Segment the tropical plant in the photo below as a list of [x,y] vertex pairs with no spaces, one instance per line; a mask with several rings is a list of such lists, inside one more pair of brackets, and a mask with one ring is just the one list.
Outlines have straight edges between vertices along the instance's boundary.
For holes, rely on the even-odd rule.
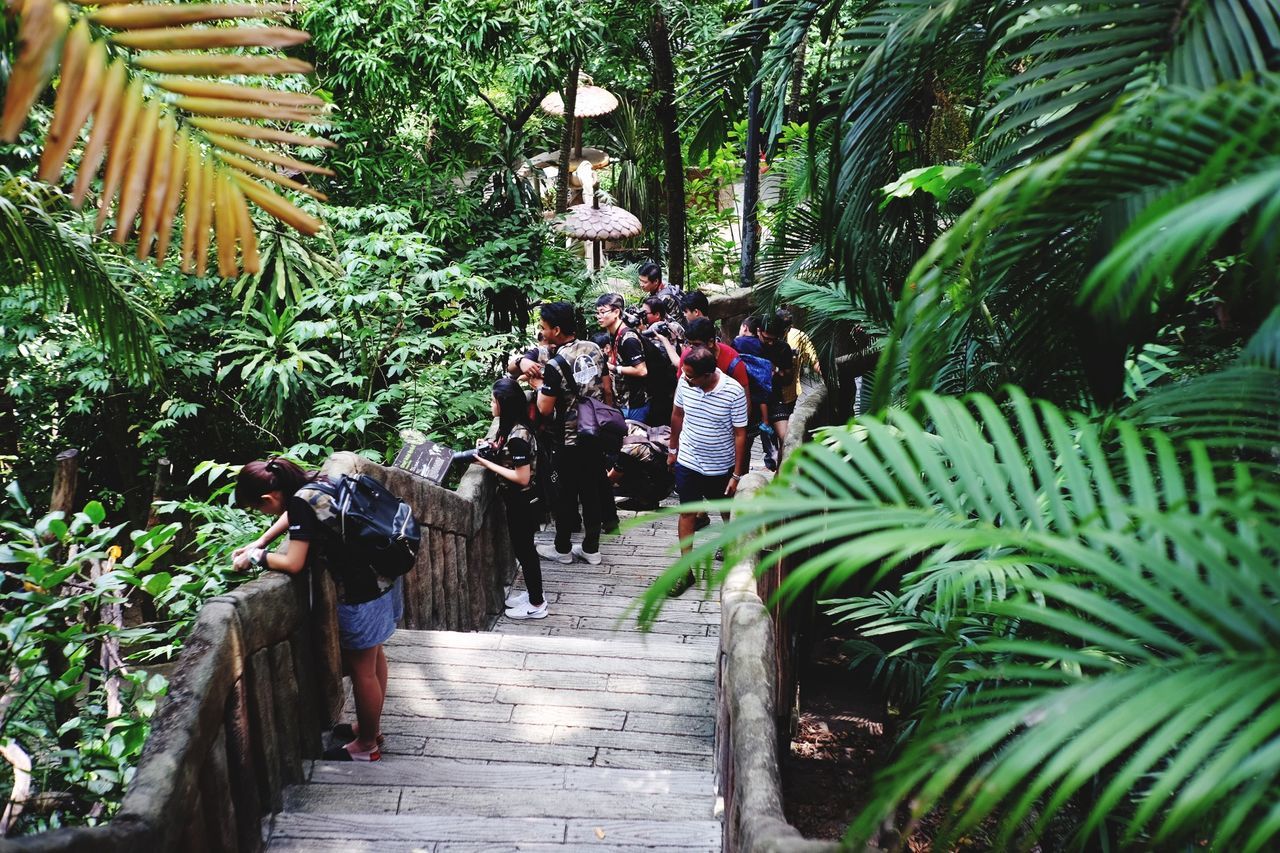
[[[183,212],[182,269],[204,275],[212,237],[216,236],[218,270],[225,277],[260,268],[257,239],[248,201],[306,234],[317,232],[321,222],[263,184],[262,180],[321,198],[322,194],[274,170],[277,165],[296,172],[330,173],[324,168],[266,149],[246,140],[319,147],[331,142],[232,118],[316,125],[326,104],[319,97],[283,89],[201,81],[198,77],[297,75],[311,71],[309,63],[255,52],[215,53],[218,48],[283,48],[306,41],[307,33],[286,27],[250,25],[248,21],[278,18],[288,7],[274,4],[114,4],[73,15],[70,6],[57,0],[27,0],[9,4],[8,12],[18,16],[17,53],[6,81],[0,141],[13,142],[50,78],[58,71],[57,94],[38,173],[43,181],[59,183],[69,155],[91,115],[94,123],[80,159],[71,202],[80,206],[106,158],[96,226],[101,230],[116,203],[113,239],[122,244],[136,233],[138,258],[167,256],[181,203]],[[233,25],[187,26],[229,21]]]
[[304,321],[300,318],[301,308],[290,306],[278,311],[271,307],[248,312],[252,325],[231,330],[229,337],[231,345],[221,352],[226,362],[218,371],[218,379],[223,380],[234,373],[243,384],[248,397],[271,425],[277,423],[286,416],[299,398],[313,395],[318,391],[329,372],[337,367],[336,361],[320,347],[333,331],[332,323]]
[[[154,570],[155,563],[167,552],[178,526],[168,525],[133,533],[131,554],[123,555],[115,542],[124,528],[104,525],[107,510],[94,500],[69,519],[59,511],[37,519],[0,523],[0,561],[5,565],[6,605],[0,612],[0,672],[6,674],[0,688],[0,740],[14,771],[14,792],[23,794],[5,814],[16,821],[31,788],[52,793],[53,824],[71,817],[106,818],[124,790],[149,728],[148,720],[168,684],[164,678],[135,667],[128,661],[132,644],[146,644],[150,630],[124,627],[121,607],[130,588],[147,595],[164,590],[167,576]],[[6,491],[22,512],[31,512],[21,492],[11,486]],[[41,829],[49,827],[49,816],[35,816],[29,820]]]
[[155,367],[155,354],[150,337],[157,322],[154,314],[110,274],[104,259],[92,251],[89,241],[56,216],[57,193],[0,167],[0,276],[13,291],[29,293],[43,309],[64,306],[98,339],[128,373],[140,374]]
[[998,849],[1029,849],[1049,830],[1073,849],[1160,848],[1207,842],[1215,849],[1268,850],[1280,833],[1273,806],[1280,789],[1280,717],[1271,711],[1280,695],[1280,483],[1273,460],[1280,438],[1280,314],[1277,309],[1234,363],[1219,371],[1149,392],[1122,414],[1102,418],[1073,414],[1009,388],[1004,406],[981,394],[958,400],[922,392],[913,407],[826,430],[787,460],[776,481],[746,502],[735,502],[733,520],[666,572],[645,599],[641,617],[650,618],[668,586],[723,547],[730,566],[739,556],[756,556],[764,570],[785,559],[792,565],[779,591],[780,604],[805,593],[827,598],[833,614],[855,624],[866,641],[856,646],[910,721],[846,840],[865,843],[900,817],[903,843],[917,822],[932,812],[940,848],[986,821],[994,822]]
[[[741,109],[742,93],[753,80],[762,84],[766,139],[777,144],[798,91],[812,132],[805,159],[788,172],[785,215],[775,222],[770,252],[761,262],[773,286],[792,276],[844,288],[855,305],[895,333],[881,364],[875,404],[881,407],[915,389],[994,391],[1007,381],[1069,405],[1111,405],[1122,391],[1124,363],[1157,336],[1205,278],[1223,280],[1216,296],[1245,335],[1277,299],[1267,277],[1251,288],[1240,287],[1272,244],[1258,239],[1271,215],[1264,198],[1275,133],[1237,136],[1238,110],[1270,100],[1280,41],[1280,4],[1273,0],[1107,0],[1066,6],[1046,0],[869,0],[854,3],[775,0],[745,18],[707,51],[706,70],[687,91],[698,145],[717,145]],[[987,195],[940,201],[928,193],[899,194],[900,178],[924,167],[978,166]],[[1152,119],[1174,136],[1143,135]],[[1040,202],[1066,200],[1068,183],[1076,196],[1069,209]],[[972,201],[968,218],[934,243]],[[1212,263],[1241,257],[1223,277]],[[803,59],[803,86],[792,86],[798,59]],[[1169,262],[1145,263],[1168,249]],[[1180,217],[1180,227],[1166,233],[1159,229]],[[1133,289],[1123,283],[1140,271]]]

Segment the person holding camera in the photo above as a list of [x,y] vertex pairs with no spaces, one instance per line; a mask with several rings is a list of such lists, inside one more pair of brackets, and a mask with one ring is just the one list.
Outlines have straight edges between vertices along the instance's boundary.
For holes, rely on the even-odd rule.
[[537,493],[535,489],[536,443],[529,417],[529,404],[517,380],[503,377],[492,388],[491,410],[498,423],[497,433],[492,441],[480,441],[471,462],[494,473],[499,479],[499,490],[504,502],[510,541],[525,580],[526,592],[513,592],[507,596],[505,615],[514,620],[544,619],[549,614],[543,588],[540,560],[533,538],[538,528]]
[[628,420],[646,421],[649,411],[649,399],[646,379],[648,372],[643,345],[638,333],[624,322],[625,299],[618,293],[608,293],[597,298],[596,311],[597,323],[610,335],[612,346],[607,358],[608,367],[612,377],[613,405],[617,406]]
[[[236,480],[235,503],[279,518],[253,545],[233,551],[233,568],[242,571],[252,566],[295,575],[306,567],[317,551],[323,550],[338,593],[337,617],[340,647],[345,670],[350,674],[358,726],[339,724],[332,734],[346,742],[323,753],[325,760],[376,761],[381,759],[380,719],[387,687],[387,660],[382,646],[394,632],[403,607],[399,581],[387,587],[371,569],[360,572],[334,532],[323,522],[324,513],[336,511],[324,500],[314,504],[298,493],[319,477],[319,471],[307,472],[291,461],[277,458],[244,464]],[[285,551],[277,553],[265,550],[287,528],[289,536]]]
[[662,278],[661,269],[656,263],[648,262],[638,268],[638,284],[648,297],[653,297],[661,300],[665,308],[665,312],[668,317],[675,319],[680,315],[681,303],[683,292],[677,287],[664,283]]
[[[577,324],[573,305],[562,301],[541,305],[540,326],[545,343],[558,349],[542,370],[543,383],[536,397],[538,414],[552,423],[551,434],[555,442],[556,497],[552,508],[555,521],[555,542],[553,548],[539,548],[540,555],[563,564],[571,564],[575,557],[591,565],[599,565],[603,561],[599,549],[602,521],[609,522],[605,530],[617,525],[612,517],[605,520],[603,503],[610,493],[602,448],[593,439],[578,432],[578,399],[588,396],[603,403],[609,374],[602,351],[595,343],[576,338]],[[581,509],[582,544],[573,546],[572,537],[578,521],[579,505]]]

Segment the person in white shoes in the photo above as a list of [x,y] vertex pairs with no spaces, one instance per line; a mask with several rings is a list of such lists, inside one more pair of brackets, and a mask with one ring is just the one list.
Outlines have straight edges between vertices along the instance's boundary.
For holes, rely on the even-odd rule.
[[506,617],[513,619],[541,619],[549,615],[543,589],[540,561],[534,542],[534,535],[539,525],[533,503],[535,496],[536,441],[529,420],[529,404],[519,383],[511,378],[501,378],[493,385],[491,406],[493,415],[499,421],[496,437],[487,445],[494,453],[488,458],[478,454],[472,462],[493,472],[499,479],[499,489],[504,501],[509,535],[514,554],[521,567],[527,591],[513,591],[506,599]]
[[[544,342],[557,348],[556,354],[542,369],[542,384],[536,398],[538,413],[552,423],[557,484],[555,504],[552,508],[555,522],[554,548],[539,547],[538,552],[542,557],[564,564],[572,563],[575,557],[593,565],[601,563],[599,548],[604,490],[608,487],[603,454],[596,442],[578,434],[578,397],[591,397],[603,402],[607,397],[605,390],[610,380],[603,353],[596,344],[576,338],[576,319],[573,306],[566,302],[552,302],[540,307],[540,325]],[[571,538],[580,507],[583,536],[581,545],[572,545]]]

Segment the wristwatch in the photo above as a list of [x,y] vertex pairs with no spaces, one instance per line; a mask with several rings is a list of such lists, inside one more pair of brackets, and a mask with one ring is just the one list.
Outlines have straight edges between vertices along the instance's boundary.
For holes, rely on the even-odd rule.
[[252,553],[251,562],[259,567],[264,569],[268,568],[267,561],[267,552],[265,548],[258,548]]

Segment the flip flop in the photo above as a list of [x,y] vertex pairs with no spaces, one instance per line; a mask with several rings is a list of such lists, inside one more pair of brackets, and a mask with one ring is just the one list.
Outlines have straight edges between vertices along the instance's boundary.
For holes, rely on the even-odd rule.
[[328,761],[361,761],[370,762],[382,760],[380,749],[376,748],[368,752],[353,752],[340,745],[324,751],[322,758]]
[[[330,730],[333,737],[345,744],[357,739],[357,736],[351,723],[339,723]],[[380,732],[376,738],[377,746],[382,747],[385,743],[385,736]]]

